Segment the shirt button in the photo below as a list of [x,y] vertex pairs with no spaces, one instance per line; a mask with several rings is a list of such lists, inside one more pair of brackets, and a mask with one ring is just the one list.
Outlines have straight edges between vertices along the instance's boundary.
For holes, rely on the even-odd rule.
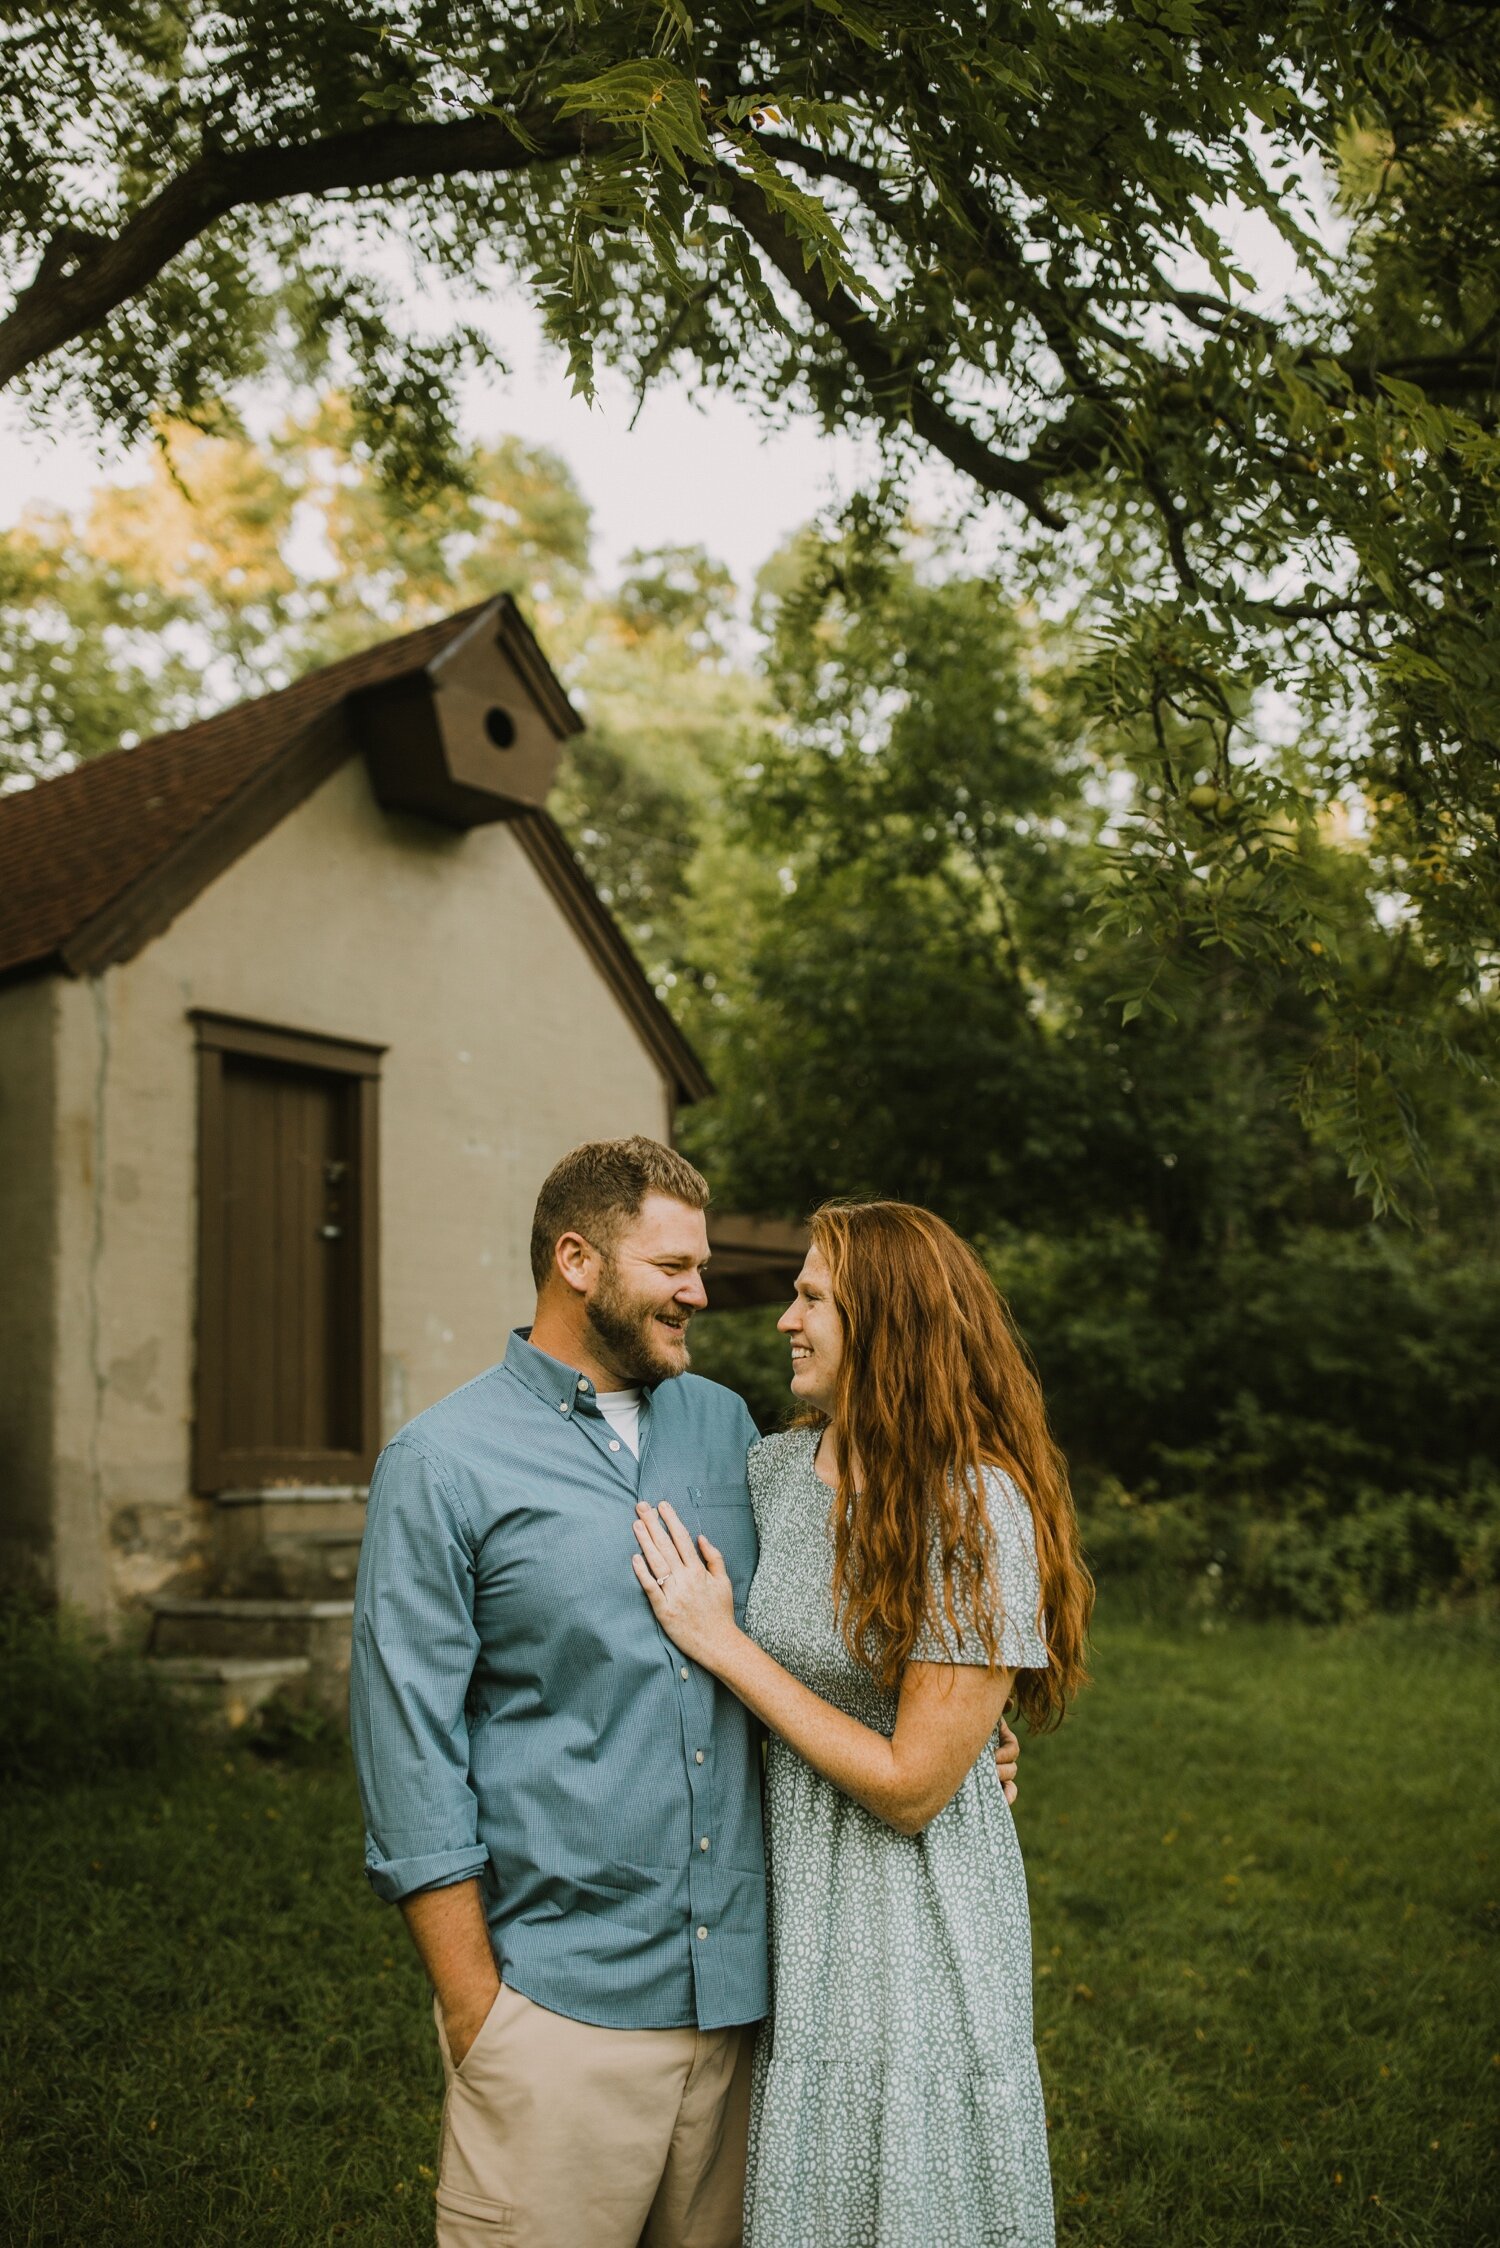
[[695,1752],[695,1764],[702,1765],[704,1761],[704,1752],[700,1750]]
[[609,1440],[609,1449],[613,1452],[618,1452],[621,1447],[620,1440]]
[[708,1934],[708,1930],[706,1926],[701,1925],[697,1928],[696,1933],[698,1940],[706,1940]]
[[683,1681],[688,1681],[690,1673],[687,1666],[681,1666],[680,1671],[680,1676]]
[[589,1388],[589,1384],[586,1378],[580,1376],[577,1382],[577,1387],[580,1392],[587,1392]]
[[709,1837],[705,1836],[701,1838],[699,1847],[701,1852],[707,1852],[710,1847],[710,1841]]

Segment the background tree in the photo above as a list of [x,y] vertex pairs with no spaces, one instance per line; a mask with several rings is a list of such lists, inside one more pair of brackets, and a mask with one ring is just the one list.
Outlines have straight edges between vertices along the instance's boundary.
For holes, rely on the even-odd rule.
[[38,775],[284,684],[304,670],[501,590],[519,593],[551,623],[577,612],[587,560],[588,510],[557,457],[512,439],[456,458],[453,479],[418,505],[379,482],[346,401],[338,394],[284,420],[259,444],[231,422],[206,433],[180,423],[162,428],[143,481],[101,485],[78,519],[60,509],[32,508],[0,544],[0,771]]
[[[409,271],[470,292],[516,277],[533,291],[583,388],[600,353],[644,387],[674,364],[782,410],[881,432],[899,477],[917,449],[944,458],[1007,518],[1012,579],[1087,584],[1102,645],[1091,700],[1101,752],[1136,780],[1112,881],[1139,941],[1126,1001],[1169,1005],[1172,982],[1228,947],[1269,983],[1314,990],[1337,1027],[1309,1084],[1378,1207],[1410,1142],[1411,1080],[1432,1062],[1411,1020],[1354,998],[1311,903],[1286,875],[1286,830],[1349,799],[1374,823],[1390,907],[1475,1006],[1489,994],[1500,895],[1495,434],[1500,55],[1489,10],[1458,0],[1244,7],[1241,0],[1136,0],[1121,8],[1010,0],[979,7],[857,0],[480,7],[477,0],[190,4],[26,10],[0,45],[0,125],[8,150],[0,236],[18,286],[0,322],[0,371],[46,412],[80,404],[115,433],[138,435],[161,410],[194,422],[221,412],[243,379],[277,363],[336,370],[362,442],[392,485],[414,494],[454,467],[453,375],[484,348],[473,330],[408,317]],[[1264,688],[1272,681],[1317,719],[1295,773],[1264,759]],[[1257,287],[1239,241],[1276,241],[1296,283]]]
[[[685,1129],[729,1203],[799,1214],[828,1193],[891,1193],[928,1203],[982,1243],[1036,1356],[1088,1510],[1091,1545],[1111,1579],[1157,1575],[1250,1604],[1328,1616],[1495,1577],[1500,1541],[1495,1379],[1486,1335],[1500,1315],[1500,1166],[1484,1093],[1471,1080],[1433,1064],[1413,1088],[1434,1115],[1433,1162],[1414,1195],[1412,1233],[1369,1226],[1349,1199],[1329,1130],[1300,1121],[1286,1093],[1325,1053],[1331,1007],[1318,989],[1263,989],[1226,948],[1182,989],[1174,1011],[1111,1009],[1136,941],[1128,925],[1085,910],[1119,851],[1109,778],[1089,749],[1067,629],[1021,617],[929,543],[805,536],[767,573],[760,606],[773,731],[730,801],[745,847],[777,871],[777,888],[743,916],[711,1008],[690,1015],[721,1092]],[[1415,1014],[1459,1047],[1475,1033],[1443,974],[1376,910],[1365,839],[1303,827],[1283,840],[1292,880],[1342,960],[1346,1002]],[[707,1366],[740,1382],[769,1421],[785,1408],[785,1354],[771,1315],[743,1314],[709,1329]]]
[[[725,570],[693,548],[633,556],[610,588],[589,571],[587,508],[556,460],[510,442],[462,456],[458,481],[416,511],[392,502],[336,397],[250,441],[169,431],[147,483],[102,489],[79,518],[39,516],[0,544],[12,662],[0,698],[28,770],[187,718],[504,583],[528,601],[591,723],[566,755],[552,801],[578,852],[712,1066],[720,1093],[684,1123],[725,1204],[800,1213],[829,1191],[900,1193],[931,1203],[982,1243],[1036,1353],[1089,1509],[1093,1549],[1116,1587],[1153,1579],[1322,1616],[1493,1582],[1500,1559],[1495,1377],[1497,1166],[1493,1118],[1474,1077],[1432,1064],[1414,1086],[1432,1117],[1433,1163],[1412,1194],[1413,1230],[1370,1227],[1346,1193],[1333,1145],[1286,1098],[1327,1046],[1332,1009],[1320,991],[1261,977],[1220,946],[1208,974],[1183,975],[1167,956],[1174,1008],[1113,1006],[1141,942],[1128,917],[1095,911],[1130,832],[1130,805],[1090,726],[1076,620],[1016,607],[952,540],[891,526],[869,507],[843,528],[808,527],[763,572],[748,639]],[[1461,1056],[1479,1035],[1444,971],[1385,909],[1368,832],[1288,821],[1277,869],[1339,951],[1346,1001],[1421,1018]],[[769,1421],[785,1406],[785,1362],[772,1311],[709,1321],[699,1363],[740,1382]],[[1233,826],[1213,796],[1201,852]]]
[[662,995],[682,1003],[691,991],[711,1007],[720,982],[714,964],[767,881],[753,854],[737,847],[726,818],[726,795],[761,752],[768,712],[763,686],[734,653],[736,589],[727,570],[698,548],[672,547],[627,556],[620,584],[578,611],[563,634],[576,648],[573,673],[587,702],[589,729],[570,746],[552,802],[591,878],[627,928]]

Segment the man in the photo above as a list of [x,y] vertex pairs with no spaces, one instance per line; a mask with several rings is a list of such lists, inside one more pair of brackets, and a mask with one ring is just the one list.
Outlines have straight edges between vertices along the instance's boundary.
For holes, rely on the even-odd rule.
[[757,1431],[738,1396],[688,1373],[687,1324],[705,1302],[707,1182],[674,1151],[642,1137],[577,1147],[544,1182],[532,1224],[535,1324],[512,1335],[503,1362],[417,1418],[384,1449],[373,1482],[357,1589],[351,1703],[369,1876],[379,1896],[398,1902],[432,1984],[447,2086],[437,2195],[439,2248],[735,2248],[740,2239],[753,2026],[766,2011],[766,1911],[758,1730],[743,1706],[665,1640],[631,1572],[635,1499],[664,1500],[722,1550],[742,1608],[756,1558],[744,1463]]

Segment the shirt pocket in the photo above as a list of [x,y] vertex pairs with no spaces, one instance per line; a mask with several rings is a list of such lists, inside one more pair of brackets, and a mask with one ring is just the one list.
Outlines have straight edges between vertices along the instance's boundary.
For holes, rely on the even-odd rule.
[[695,1530],[701,1531],[722,1554],[734,1587],[735,1619],[741,1623],[757,1559],[757,1539],[746,1486],[742,1478],[687,1486],[687,1514]]

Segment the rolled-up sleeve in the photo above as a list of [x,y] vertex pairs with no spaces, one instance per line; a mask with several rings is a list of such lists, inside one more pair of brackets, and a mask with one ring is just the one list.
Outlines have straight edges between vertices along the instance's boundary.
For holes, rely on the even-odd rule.
[[382,1453],[372,1482],[356,1590],[351,1673],[351,1731],[364,1820],[366,1873],[377,1895],[388,1902],[476,1877],[488,1862],[478,1837],[478,1805],[471,1781],[465,1705],[480,1645],[474,1621],[473,1541],[469,1525],[446,1478],[424,1451],[399,1438]]

